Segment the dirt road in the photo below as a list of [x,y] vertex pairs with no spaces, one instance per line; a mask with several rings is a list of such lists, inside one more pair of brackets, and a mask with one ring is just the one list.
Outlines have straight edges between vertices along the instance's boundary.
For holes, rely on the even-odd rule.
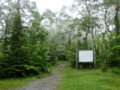
[[57,90],[58,88],[59,82],[61,79],[60,73],[60,69],[63,69],[65,66],[65,64],[60,64],[62,65],[58,65],[53,71],[51,76],[45,77],[32,82],[28,85],[23,87],[18,88],[15,90]]

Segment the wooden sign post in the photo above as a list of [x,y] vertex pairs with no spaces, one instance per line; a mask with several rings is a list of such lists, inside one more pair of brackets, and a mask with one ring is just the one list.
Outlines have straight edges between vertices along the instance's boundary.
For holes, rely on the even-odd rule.
[[94,69],[96,69],[96,53],[94,48],[93,56],[94,60],[93,58],[94,62]]
[[76,48],[76,69],[78,69],[78,50]]

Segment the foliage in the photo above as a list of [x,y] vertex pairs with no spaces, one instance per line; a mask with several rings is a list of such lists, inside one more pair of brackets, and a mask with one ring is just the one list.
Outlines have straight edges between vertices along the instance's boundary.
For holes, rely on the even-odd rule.
[[120,53],[120,35],[118,35],[118,36],[110,40],[110,48],[111,46],[110,51],[110,58],[109,62],[110,66],[120,66],[120,55],[119,57]]
[[[5,38],[7,37],[9,41],[9,43],[6,43],[9,48],[8,47],[7,52],[2,51],[0,57],[0,70],[1,68],[0,74],[0,78],[4,78],[19,77],[24,77],[38,74],[47,73],[48,71],[48,67],[51,65],[49,65],[47,60],[48,60],[47,52],[48,50],[47,41],[47,37],[48,33],[44,27],[40,25],[40,22],[42,21],[39,21],[40,19],[39,13],[36,11],[31,11],[33,15],[34,20],[33,20],[28,23],[32,23],[28,26],[24,26],[22,18],[22,15],[19,9],[20,7],[18,4],[17,8],[17,12],[14,13],[13,19],[12,21],[13,25],[11,29],[11,32],[6,34],[10,37],[8,37],[6,36],[3,41],[7,40]],[[28,8],[33,8],[30,10],[32,10],[36,7],[33,7],[29,5],[30,7]],[[8,23],[10,23],[9,21]],[[3,46],[4,48],[4,45]]]
[[[86,0],[75,0],[74,5],[68,8],[64,6],[60,11],[55,13],[50,10],[46,10],[41,16],[38,11],[35,3],[28,0],[22,0],[24,1],[17,0],[18,3],[14,2],[14,0],[8,1],[10,2],[5,1],[0,2],[1,6],[0,9],[0,27],[1,35],[0,40],[1,38],[0,45],[0,69],[3,71],[0,71],[1,77],[18,77],[30,75],[41,74],[48,71],[49,65],[55,65],[57,60],[68,60],[71,62],[71,66],[75,66],[76,54],[76,49],[81,50],[94,49],[96,53],[97,66],[102,68],[106,70],[106,68],[116,66],[120,66],[120,38],[119,34],[120,28],[119,24],[120,20],[119,16],[120,16],[119,0],[111,0],[111,2],[108,0],[104,0],[100,1],[98,0],[92,1]],[[7,3],[5,4],[2,5],[2,2]],[[72,13],[76,13],[75,17]]]
[[119,71],[120,68],[116,67],[117,68],[112,68],[111,71],[113,74],[120,75],[120,69]]

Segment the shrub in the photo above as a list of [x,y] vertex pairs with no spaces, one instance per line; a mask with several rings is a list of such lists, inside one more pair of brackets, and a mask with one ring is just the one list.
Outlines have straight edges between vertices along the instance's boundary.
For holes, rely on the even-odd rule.
[[110,48],[111,55],[110,53],[110,58],[109,62],[110,66],[119,66],[120,68],[120,35],[118,36],[117,37],[110,40],[110,44],[111,50]]

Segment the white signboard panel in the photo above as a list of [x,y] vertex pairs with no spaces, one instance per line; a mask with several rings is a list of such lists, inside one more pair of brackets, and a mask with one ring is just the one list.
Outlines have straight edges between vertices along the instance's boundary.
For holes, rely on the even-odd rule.
[[88,62],[93,62],[93,50],[79,50],[79,62],[83,62],[81,63]]

